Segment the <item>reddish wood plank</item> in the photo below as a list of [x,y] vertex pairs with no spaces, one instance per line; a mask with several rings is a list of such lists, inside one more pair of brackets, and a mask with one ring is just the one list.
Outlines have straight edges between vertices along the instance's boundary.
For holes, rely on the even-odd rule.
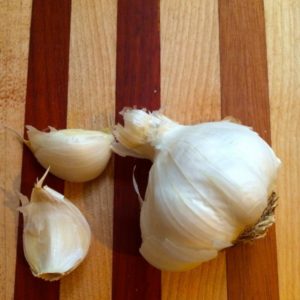
[[[159,29],[159,0],[153,0],[142,1],[136,0],[119,0],[118,5],[117,38],[116,110],[116,120],[120,121],[119,111],[126,106],[146,107],[151,110],[158,109],[160,105],[160,52]],[[139,224],[140,209],[137,197],[132,187],[132,174],[133,166],[137,164],[137,178],[144,178],[138,182],[142,190],[145,190],[150,163],[143,161],[138,161],[116,157],[115,162],[114,214],[113,235],[114,252],[113,257],[113,274],[112,299],[160,299],[161,291],[161,279],[160,272],[149,265],[140,255],[138,250],[141,244]]]
[[[242,1],[236,0],[219,0],[220,52],[221,74],[221,90],[222,116],[231,115],[243,121],[244,124],[251,125],[266,140],[270,143],[270,124],[269,105],[265,29],[263,0]],[[266,238],[255,242],[251,245],[241,245],[227,250],[227,275],[228,299],[232,300],[249,299],[279,299],[275,231],[274,227],[269,232]]]
[[[34,0],[32,10],[31,30],[29,56],[28,68],[27,91],[25,113],[25,124],[29,124],[41,129],[45,128],[49,125],[59,128],[64,128],[66,124],[68,68],[70,25],[71,0],[54,0],[50,1]],[[23,254],[22,241],[22,218],[20,218],[18,233],[18,241],[15,286],[15,299],[52,299],[59,299],[59,282],[49,283],[36,278],[32,275]],[[22,193],[29,196],[36,178],[41,176],[44,171],[38,164],[28,149],[24,148],[23,154],[21,188]],[[47,184],[57,190],[63,192],[64,182],[50,175],[47,179]]]

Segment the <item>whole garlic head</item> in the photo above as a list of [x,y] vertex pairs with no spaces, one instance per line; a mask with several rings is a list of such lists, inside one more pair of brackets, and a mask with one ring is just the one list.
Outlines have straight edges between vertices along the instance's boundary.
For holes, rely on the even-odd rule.
[[50,132],[42,132],[31,126],[26,126],[29,140],[25,142],[41,165],[45,168],[51,167],[50,172],[60,178],[72,182],[83,182],[91,180],[99,176],[106,166],[111,156],[111,144],[114,138],[111,134],[101,131],[97,131],[78,129],[66,129],[60,130],[50,127]]
[[[248,127],[227,121],[210,122],[188,126],[178,124],[158,112],[149,113],[145,110],[127,109],[122,112],[124,119],[124,126],[117,124],[114,134],[118,142],[113,145],[113,150],[120,155],[147,158],[153,161],[149,176],[145,199],[141,208],[140,222],[142,237],[141,254],[152,265],[162,270],[181,271],[193,268],[203,262],[214,258],[221,249],[232,246],[246,228],[252,228],[259,220],[269,206],[269,198],[273,189],[279,167],[281,163],[272,149],[259,135]],[[273,216],[268,219],[268,227],[275,222]]]
[[90,228],[85,218],[78,208],[74,205],[61,194],[54,190],[46,186],[42,187],[43,182],[47,174],[48,169],[45,174],[37,183],[33,189],[30,202],[24,195],[19,196],[23,205],[18,209],[23,215],[24,219],[23,242],[24,254],[34,276],[51,281],[59,279],[73,270],[80,264],[87,255],[91,240],[91,233]]

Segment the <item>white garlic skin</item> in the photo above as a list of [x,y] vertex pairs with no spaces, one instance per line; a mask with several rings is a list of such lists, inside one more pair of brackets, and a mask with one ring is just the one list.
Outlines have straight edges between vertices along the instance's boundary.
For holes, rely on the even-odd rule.
[[[157,112],[148,115],[142,123],[141,118],[141,111],[138,111],[139,121],[135,120],[135,109],[123,112],[130,124],[125,133],[119,131],[115,134],[120,143],[114,147],[119,154],[142,157],[142,153],[135,150],[143,147],[130,148],[124,141],[131,137],[134,141],[140,140],[149,148],[154,147],[153,164],[151,168],[144,202],[141,209],[140,221],[142,236],[141,254],[149,263],[161,270],[178,271],[187,270],[215,257],[220,250],[230,246],[246,226],[255,224],[267,206],[267,201],[277,175],[280,162],[271,148],[262,138],[248,127],[226,121],[204,123],[192,126],[183,126],[167,120]],[[147,150],[144,156],[148,158],[151,151]],[[137,127],[142,135],[137,138]],[[153,117],[149,122],[149,115]]]
[[39,183],[33,189],[30,202],[26,201],[23,195],[22,205],[19,209],[24,218],[23,241],[24,254],[34,276],[51,281],[59,279],[73,270],[80,264],[87,255],[91,240],[91,233],[90,228],[85,218],[78,208],[74,205],[61,194],[46,186],[42,187]]
[[31,126],[27,126],[28,141],[26,143],[42,166],[47,169],[50,165],[50,172],[60,178],[72,182],[83,182],[91,180],[100,175],[105,168],[111,156],[111,144],[113,140],[113,135],[101,131],[97,131],[77,129],[69,129],[57,130],[51,127],[49,132],[42,132]]

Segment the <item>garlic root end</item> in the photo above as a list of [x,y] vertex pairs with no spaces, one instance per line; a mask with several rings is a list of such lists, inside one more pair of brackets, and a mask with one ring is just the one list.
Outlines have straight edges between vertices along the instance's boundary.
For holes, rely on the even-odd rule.
[[278,198],[279,198],[275,192],[272,192],[268,200],[268,205],[260,218],[257,222],[257,223],[252,226],[246,227],[244,230],[233,243],[233,244],[248,243],[261,238],[265,237],[266,234],[268,230],[275,222],[275,208],[277,207],[278,203]]

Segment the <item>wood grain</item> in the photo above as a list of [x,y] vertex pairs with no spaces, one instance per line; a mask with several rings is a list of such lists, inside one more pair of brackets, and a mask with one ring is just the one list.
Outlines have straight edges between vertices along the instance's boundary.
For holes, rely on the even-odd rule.
[[300,108],[300,70],[300,60],[299,56],[300,48],[300,1],[270,1],[266,0],[265,7],[268,59],[271,120],[272,138],[273,146],[278,155],[282,159],[283,165],[280,174],[277,188],[280,198],[280,202],[277,211],[277,223],[276,230],[277,238],[279,281],[280,299],[285,300],[298,299],[300,294],[300,256],[299,252],[300,244],[300,220],[298,215],[299,207],[300,191],[299,182],[300,178],[299,147],[300,141],[299,130]]
[[25,105],[26,83],[29,42],[29,35],[31,8],[31,0],[25,1],[15,1],[0,1],[0,107],[0,201],[0,237],[1,241],[0,248],[0,299],[6,300],[13,299],[15,271],[17,232],[17,210],[18,202],[16,192],[20,190],[22,148],[19,142],[12,133],[3,129],[3,125],[14,129],[21,134],[23,132],[23,128]]
[[[246,1],[232,0],[234,1],[219,0],[220,36],[221,87],[222,107],[222,117],[230,115],[239,119],[245,124],[252,126],[264,139],[270,143],[270,126],[266,48],[263,1],[256,0]],[[239,299],[268,299],[272,300],[279,299],[275,232],[274,227],[269,232],[266,238],[257,241],[251,245],[241,245],[227,250],[227,276],[228,298],[232,300]]]
[[[218,7],[217,1],[173,1],[162,1],[161,12],[161,90],[162,96],[161,105],[164,112],[177,121],[188,124],[220,119],[220,83],[219,62]],[[203,264],[199,267],[191,271],[182,273],[163,272],[162,279],[162,299],[212,299],[226,299],[226,270],[224,253],[220,253],[217,259]]]
[[[86,1],[74,0],[72,4],[70,58],[67,124],[68,128],[82,128],[99,130],[110,126],[114,118],[115,104],[115,84],[116,48],[117,1],[105,0],[98,1],[90,0]],[[60,286],[60,299],[72,300],[77,299],[111,299],[112,273],[112,241],[113,209],[113,167],[111,163],[101,176],[91,182],[83,184],[77,184],[65,183],[65,194],[79,207],[86,217],[91,227],[93,237],[91,247],[88,256],[79,268],[63,279]]]
[[[134,0],[118,0],[117,38],[117,60],[116,95],[116,122],[121,120],[119,113],[125,106],[145,107],[150,110],[158,109],[160,105],[160,51],[159,28],[159,0],[144,1]],[[114,216],[113,241],[114,248],[113,259],[113,289],[112,296],[113,300],[126,299],[160,299],[161,291],[161,279],[160,272],[149,265],[139,254],[139,249],[141,242],[139,224],[140,207],[137,196],[133,189],[132,180],[133,165],[137,164],[137,176],[141,190],[145,189],[150,163],[143,161],[136,162],[132,159],[116,157],[115,162]]]
[[[87,184],[66,184],[65,193],[85,213],[93,232],[93,240],[89,256],[81,266],[58,284],[49,284],[33,277],[23,256],[20,227],[16,270],[17,216],[13,210],[17,205],[14,191],[20,189],[28,196],[36,178],[44,172],[25,148],[21,173],[22,148],[14,136],[0,128],[0,239],[0,299],[60,299],[64,300],[85,299],[209,299],[274,299],[291,300],[298,299],[300,294],[300,259],[299,255],[300,221],[297,215],[300,194],[299,181],[299,157],[300,75],[300,3],[294,0],[276,1],[262,0],[239,1],[217,0],[188,1],[172,0],[161,1],[160,13],[157,1],[119,0],[118,35],[117,39],[117,0],[72,0],[72,13],[70,63],[68,67],[71,0],[51,1],[34,0],[31,31],[27,96],[26,88],[31,0],[0,1],[0,126],[7,125],[21,133],[25,122],[42,129],[49,125],[61,128],[67,126],[97,129],[111,125],[116,113],[126,105],[158,109],[160,104],[164,113],[182,123],[193,123],[220,118],[228,114],[233,115],[260,132],[263,137],[271,143],[283,162],[277,189],[281,199],[277,210],[276,241],[273,229],[266,239],[249,246],[232,248],[227,254],[227,272],[224,252],[216,259],[189,272],[179,273],[159,272],[148,265],[138,253],[140,242],[138,201],[132,187],[131,177],[133,165],[138,164],[137,176],[143,178],[139,183],[145,188],[149,164],[129,159],[117,158],[116,165],[111,164],[101,177]],[[46,184],[63,192],[63,182],[49,175]],[[268,58],[267,62],[264,23],[265,11]],[[277,281],[276,242],[279,275],[279,294]],[[159,21],[161,25],[161,55],[159,51]],[[161,92],[160,87],[160,73],[159,56],[161,60]],[[268,86],[270,93],[270,108],[268,102]],[[114,253],[112,258],[112,242],[114,238]],[[24,123],[26,97],[26,119]]]
[[[49,125],[59,128],[64,128],[66,124],[67,96],[69,44],[71,0],[66,0],[62,1],[58,0],[48,1],[38,0],[34,0],[32,6],[32,12],[28,69],[27,90],[25,112],[25,124],[30,124],[40,129],[44,129]],[[22,223],[20,220],[19,224],[16,269],[15,280],[15,299],[59,299],[59,282],[49,283],[36,278],[32,275],[23,254],[22,239]],[[23,155],[21,183],[21,192],[27,196],[30,196],[31,190],[37,177],[41,177],[44,171],[38,164],[28,149],[24,148]],[[63,192],[64,182],[49,175],[46,181],[48,185],[58,191]]]
[[197,268],[187,272],[182,273],[178,272],[170,273],[172,272],[163,272],[162,291],[162,299],[192,300],[216,300],[220,300],[227,299],[226,280],[226,262],[224,253],[220,253],[218,257],[215,259],[203,264]]
[[215,0],[193,1],[167,0],[162,2],[161,7],[161,91],[162,98],[161,105],[163,110],[171,117],[182,123],[198,123],[201,121],[216,120],[220,118],[220,84],[219,61],[219,39],[218,16],[218,2]]

